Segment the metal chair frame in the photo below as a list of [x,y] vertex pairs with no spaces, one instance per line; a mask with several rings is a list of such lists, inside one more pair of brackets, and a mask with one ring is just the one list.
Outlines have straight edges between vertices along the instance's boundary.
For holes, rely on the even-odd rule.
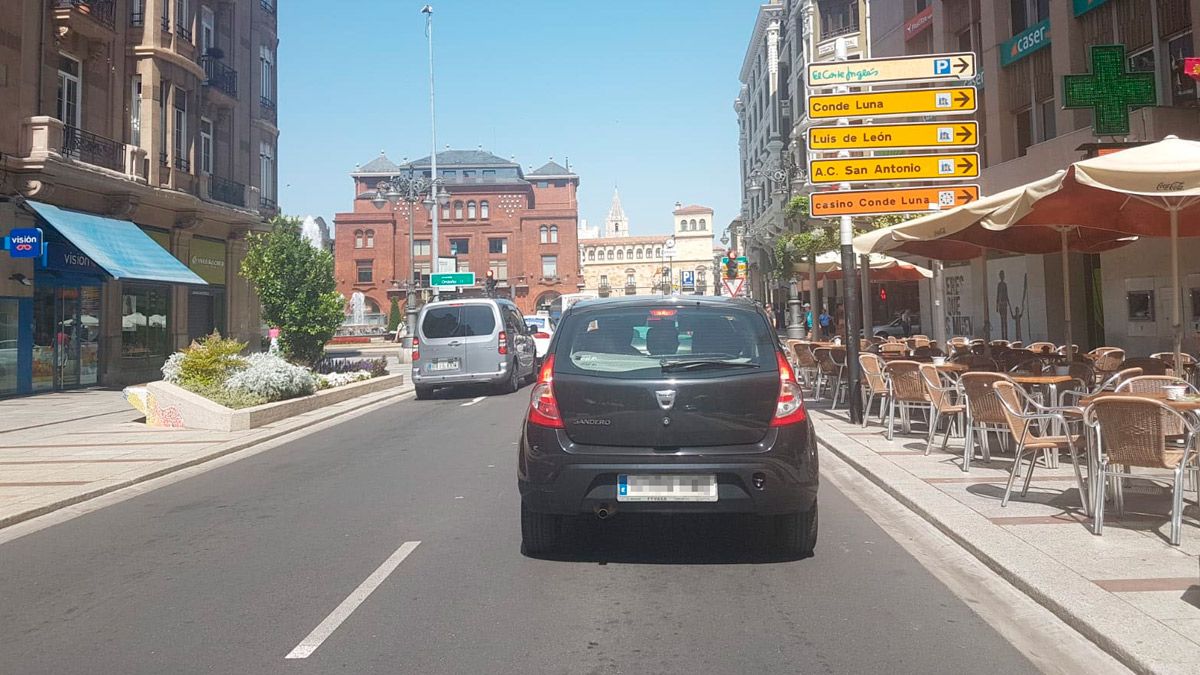
[[885,371],[885,364],[880,356],[869,353],[864,353],[859,355],[860,364],[863,374],[860,390],[860,397],[863,401],[863,417],[862,426],[866,427],[870,414],[871,405],[879,396],[879,423],[883,424],[891,396],[890,382]]
[[965,404],[955,402],[955,397],[960,393],[955,385],[944,381],[944,376],[931,364],[921,364],[918,370],[930,398],[931,417],[925,452],[925,456],[929,455],[939,422],[946,417],[946,430],[940,448],[946,452],[951,429],[962,429],[966,411]]
[[[887,424],[887,439],[893,441],[896,412],[900,412],[903,434],[911,433],[911,414],[914,409],[925,412],[927,421],[932,422],[931,402],[922,385],[918,362],[903,360],[888,362],[885,372],[888,376],[890,395],[889,417]],[[915,383],[902,383],[902,387],[897,387],[895,371],[908,370],[915,379]]]
[[[1053,443],[1054,447],[1033,448],[1035,454],[1029,458],[1029,466],[1021,492],[1022,497],[1026,497],[1037,461],[1036,452],[1042,449],[1045,453],[1060,451],[1065,444],[1071,457],[1084,513],[1089,513],[1088,493],[1079,463],[1078,450],[1062,410],[1040,405],[1019,386],[1009,381],[1003,380],[991,384],[997,391],[997,397],[1009,420],[1009,431],[1017,445],[1013,465],[1001,504],[1002,508],[1007,506],[1015,480],[1019,474],[1026,447],[1030,444],[1040,445],[1047,442]],[[1034,422],[1042,426],[1056,421],[1065,434],[1061,437],[1033,435]],[[1004,394],[1011,391],[1019,403],[1015,408]]]

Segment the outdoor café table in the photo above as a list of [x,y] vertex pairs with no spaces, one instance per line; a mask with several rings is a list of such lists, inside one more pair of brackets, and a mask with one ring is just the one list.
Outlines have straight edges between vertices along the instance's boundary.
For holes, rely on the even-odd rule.
[[1043,386],[1047,388],[1049,395],[1048,399],[1050,407],[1060,407],[1059,393],[1058,389],[1060,385],[1068,384],[1074,379],[1069,375],[1021,375],[1017,374],[1009,376],[1012,381],[1025,386]]
[[941,372],[952,373],[964,373],[969,371],[970,367],[965,364],[957,363],[944,363],[939,365],[935,365],[936,369]]
[[1169,400],[1164,392],[1147,392],[1143,393],[1127,392],[1114,392],[1106,391],[1081,399],[1080,406],[1086,407],[1097,400],[1115,395],[1145,398],[1162,402],[1178,412],[1195,414],[1200,413],[1200,398],[1186,398],[1182,400]]

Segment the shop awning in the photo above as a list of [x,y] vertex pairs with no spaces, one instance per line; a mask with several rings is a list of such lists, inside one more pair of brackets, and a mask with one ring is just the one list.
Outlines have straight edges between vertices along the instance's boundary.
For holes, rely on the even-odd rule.
[[62,208],[26,199],[27,205],[50,226],[106,271],[114,278],[200,285],[208,285],[205,281],[162,247],[132,222]]

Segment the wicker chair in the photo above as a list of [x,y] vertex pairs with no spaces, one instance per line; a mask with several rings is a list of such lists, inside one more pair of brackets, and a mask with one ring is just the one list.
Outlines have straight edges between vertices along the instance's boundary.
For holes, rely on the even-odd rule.
[[1160,375],[1143,375],[1125,379],[1116,386],[1115,391],[1119,393],[1165,393],[1165,387],[1172,386],[1186,386],[1191,394],[1197,394],[1197,388],[1183,379],[1172,376]]
[[[1173,366],[1175,358],[1174,352],[1160,352],[1151,355],[1151,358],[1159,359],[1167,363],[1171,366]],[[1188,353],[1181,353],[1182,362],[1186,365],[1194,365],[1198,362],[1195,357]]]
[[[1184,479],[1189,471],[1195,480],[1200,481],[1200,474],[1194,444],[1198,428],[1193,421],[1161,402],[1137,396],[1112,396],[1096,400],[1087,410],[1086,421],[1098,431],[1100,441],[1093,459],[1099,480],[1094,483],[1093,534],[1102,535],[1106,491],[1104,485],[1110,477],[1115,481],[1115,504],[1119,514],[1124,514],[1123,485],[1126,467],[1135,467],[1170,470],[1173,474],[1170,544],[1180,545],[1183,508]],[[1158,478],[1139,474],[1139,478]],[[1183,429],[1183,434],[1172,433]]]
[[[1000,379],[991,385],[1005,417],[1011,434],[1017,446],[1013,465],[1001,503],[1002,508],[1007,506],[1015,479],[1019,475],[1025,451],[1033,451],[1021,494],[1022,498],[1027,495],[1039,451],[1058,453],[1065,449],[1069,452],[1073,463],[1083,511],[1088,512],[1087,493],[1079,463],[1077,448],[1082,444],[1082,436],[1071,434],[1065,418],[1060,411],[1039,405],[1014,383]],[[1039,435],[1034,432],[1035,422],[1058,422],[1067,434],[1062,436]]]
[[877,397],[879,398],[879,420],[882,425],[890,396],[890,391],[888,379],[884,372],[885,365],[882,359],[876,354],[865,353],[858,355],[863,377],[860,390],[860,396],[863,401],[863,417],[862,426],[866,427],[870,412],[871,406]]
[[822,347],[814,349],[814,355],[818,364],[819,376],[814,394],[815,398],[820,399],[829,387],[833,386],[832,408],[836,408],[845,384],[845,349],[839,348]]
[[1118,348],[1099,348],[1104,351],[1095,352],[1094,361],[1094,367],[1098,381],[1105,378],[1121,369],[1121,364],[1125,358],[1125,351]]
[[880,345],[880,354],[889,355],[907,355],[909,351],[907,344],[900,342],[888,342]]
[[996,372],[998,368],[997,363],[992,359],[987,357],[974,355],[958,357],[953,358],[954,362],[968,366],[972,371],[981,372]]
[[[1073,344],[1071,346],[1069,358],[1074,359],[1081,358],[1080,350],[1078,345]],[[1059,346],[1056,351],[1060,356],[1068,357],[1068,349],[1066,345]]]
[[1148,357],[1134,357],[1123,360],[1117,369],[1120,370],[1131,368],[1141,368],[1145,375],[1156,375],[1161,376],[1173,374],[1173,370],[1169,364],[1160,359]]
[[975,448],[976,436],[978,438],[983,460],[990,461],[990,450],[987,440],[987,434],[992,431],[999,436],[1007,427],[1007,419],[992,387],[993,382],[1008,380],[1007,376],[997,372],[969,372],[962,375],[960,382],[966,396],[967,416],[966,433],[962,470],[968,473]]
[[797,342],[793,347],[794,360],[796,365],[797,372],[803,381],[804,386],[814,392],[814,384],[819,376],[819,368],[810,343],[806,342]]
[[885,369],[889,381],[891,394],[887,427],[887,440],[893,439],[896,414],[899,409],[904,433],[910,433],[910,416],[913,409],[926,411],[926,419],[930,419],[930,398],[925,389],[919,370],[920,364],[914,361],[901,360],[888,363]]
[[1007,372],[1015,374],[1040,375],[1045,373],[1046,368],[1044,362],[1040,359],[1035,357],[1025,359],[1009,367]]
[[942,451],[946,450],[952,426],[962,430],[963,426],[962,422],[966,407],[962,404],[956,403],[953,396],[958,390],[954,385],[948,386],[935,366],[928,364],[920,364],[919,372],[931,404],[931,415],[925,455],[929,454],[939,421],[946,420],[946,431],[941,445]]
[[1105,391],[1114,391],[1123,381],[1143,375],[1140,368],[1133,368],[1115,372],[1098,385],[1094,385],[1090,388],[1063,391],[1060,399],[1064,401],[1071,399],[1077,401]]

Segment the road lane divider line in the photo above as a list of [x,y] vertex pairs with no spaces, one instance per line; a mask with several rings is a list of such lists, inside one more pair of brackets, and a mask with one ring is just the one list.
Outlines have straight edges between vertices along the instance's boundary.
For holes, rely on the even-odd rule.
[[404,543],[382,564],[369,576],[284,658],[288,659],[304,659],[311,655],[383,582],[419,545],[421,541],[410,541]]
[[481,396],[477,397],[471,401],[463,403],[460,407],[465,407],[474,405],[484,400],[487,396]]

